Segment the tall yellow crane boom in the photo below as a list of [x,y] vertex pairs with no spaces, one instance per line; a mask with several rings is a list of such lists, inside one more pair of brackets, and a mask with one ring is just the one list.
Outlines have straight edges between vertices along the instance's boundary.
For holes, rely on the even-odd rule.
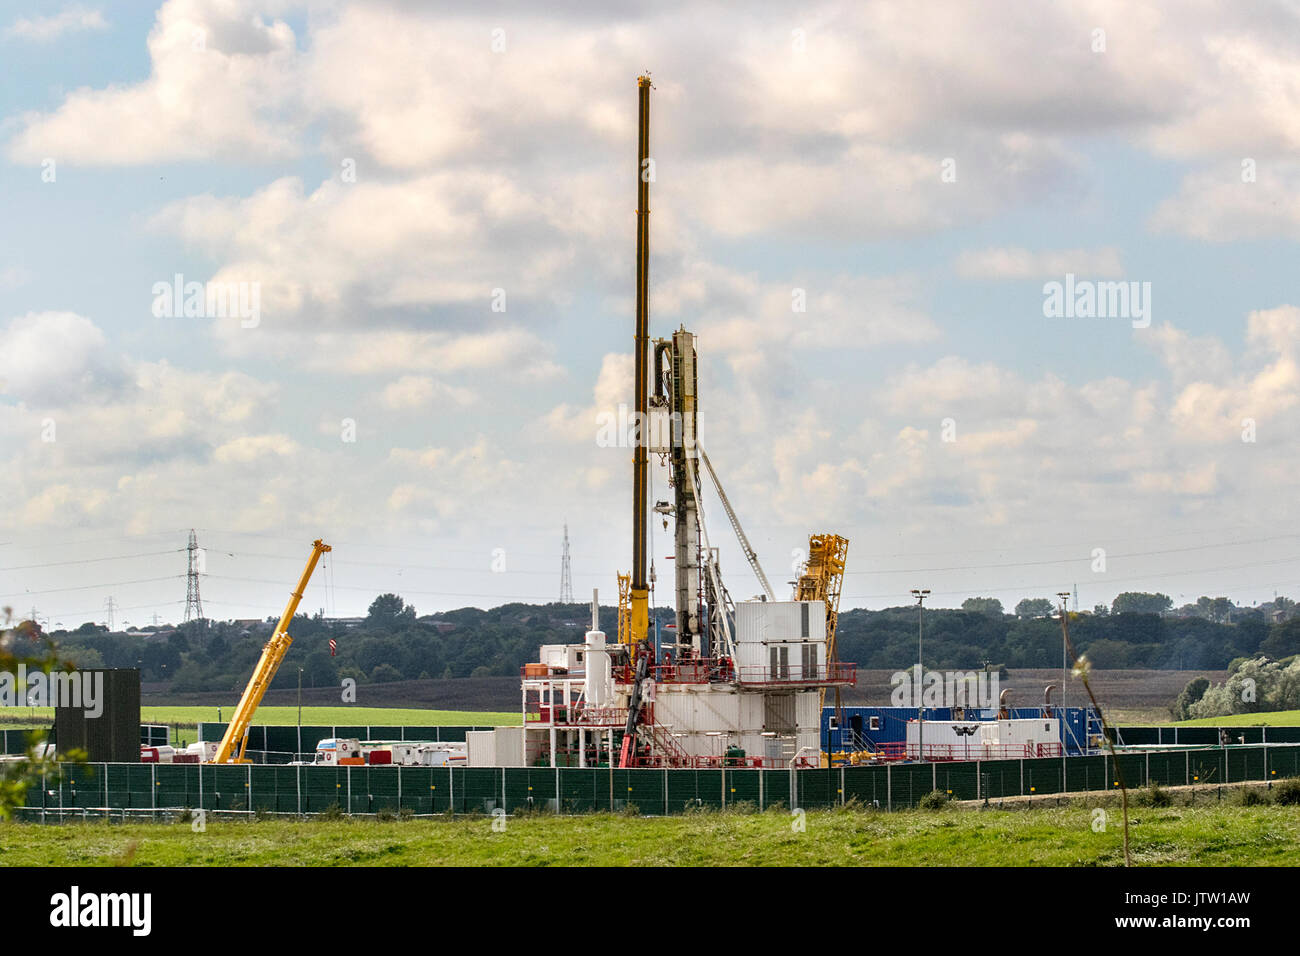
[[[838,608],[847,553],[848,539],[834,534],[815,534],[810,536],[807,561],[804,570],[795,586],[795,601],[824,601],[826,617],[826,658],[828,666],[837,659],[836,642],[836,630],[838,618]],[[825,688],[821,692],[821,706],[825,706]]]
[[[333,550],[320,539],[313,541],[313,549],[296,588],[292,593],[278,624],[267,643],[211,763],[248,763],[244,755],[248,732],[252,719],[292,642],[292,638],[287,631],[321,555]],[[239,754],[233,755],[237,745]]]

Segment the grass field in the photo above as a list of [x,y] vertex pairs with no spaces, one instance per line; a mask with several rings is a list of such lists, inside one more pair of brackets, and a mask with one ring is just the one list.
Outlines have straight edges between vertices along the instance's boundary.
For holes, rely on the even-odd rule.
[[1300,725],[1300,710],[1243,714],[1221,717],[1196,719],[1180,722],[1176,726],[1295,726]]
[[[1119,811],[1111,809],[1106,832],[1093,832],[1093,809],[1081,805],[1019,809],[955,809],[888,813],[858,809],[807,812],[804,832],[795,832],[788,812],[706,812],[662,819],[603,814],[569,817],[538,815],[508,818],[503,832],[495,832],[488,817],[440,819],[207,822],[206,833],[193,833],[190,824],[0,824],[0,864],[13,866],[176,865],[310,866],[503,865],[724,866],[861,865],[951,866],[962,865],[1119,866],[1123,861]],[[1222,805],[1132,810],[1134,864],[1163,866],[1300,865],[1300,817],[1291,806],[1238,807]]]
[[[336,706],[303,706],[301,719],[305,725],[399,725],[404,726],[517,725],[522,721],[519,713]],[[141,708],[141,722],[180,725],[219,721],[218,708],[209,706],[186,706],[146,705]],[[293,725],[297,723],[298,708],[289,706],[263,706],[257,710],[254,722],[258,724]],[[53,720],[53,710],[49,708],[13,708],[13,724]],[[221,719],[229,720],[234,706],[221,707]]]
[[[522,721],[519,713],[334,706],[303,706],[302,724],[312,726],[370,725],[431,726],[471,726],[517,725]],[[197,740],[197,722],[218,722],[217,708],[206,706],[146,706],[141,707],[141,720],[145,723],[167,724],[173,727],[172,740],[184,746]],[[47,728],[54,718],[51,708],[15,708],[9,713],[0,710],[0,727],[19,728]],[[259,708],[254,719],[255,724],[297,725],[297,707],[264,706]],[[231,707],[223,707],[220,712],[226,721],[230,718]]]

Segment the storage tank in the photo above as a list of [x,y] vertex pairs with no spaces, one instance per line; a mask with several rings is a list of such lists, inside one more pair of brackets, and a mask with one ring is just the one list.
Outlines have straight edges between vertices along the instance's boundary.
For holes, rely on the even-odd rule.
[[585,639],[586,653],[584,690],[586,702],[589,707],[607,707],[611,705],[613,694],[613,684],[610,658],[606,648],[606,634],[598,629],[586,632]]

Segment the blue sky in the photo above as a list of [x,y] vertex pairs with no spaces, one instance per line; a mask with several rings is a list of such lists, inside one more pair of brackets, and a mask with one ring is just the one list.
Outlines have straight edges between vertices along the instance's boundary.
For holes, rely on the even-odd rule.
[[[499,3],[484,15],[452,4],[171,0],[163,3],[12,4],[0,25],[0,209],[0,437],[10,467],[0,479],[0,601],[67,625],[106,618],[110,596],[131,623],[175,619],[183,605],[184,535],[195,526],[210,555],[204,593],[214,617],[274,614],[315,536],[336,543],[331,590],[319,578],[307,603],[358,614],[379,591],[399,591],[422,611],[558,597],[561,525],[570,524],[577,592],[614,594],[615,572],[629,565],[629,451],[599,446],[597,416],[630,399],[636,74],[654,75],[651,316],[656,336],[684,324],[701,336],[703,438],[773,582],[788,580],[809,532],[835,530],[851,538],[846,605],[905,604],[910,587],[929,586],[942,607],[982,593],[1007,603],[1076,586],[1085,607],[1135,588],[1254,601],[1300,590],[1300,523],[1291,512],[1300,320],[1294,265],[1300,226],[1300,33],[1295,5],[1081,3],[1066,5],[935,4],[923,18],[903,4],[682,5],[541,13],[534,4]],[[1069,272],[1086,281],[1150,283],[1151,327],[1123,318],[1044,318],[1044,286]],[[189,281],[259,289],[259,321],[153,315],[154,285],[180,273]],[[735,595],[757,590],[716,504],[705,507]]]

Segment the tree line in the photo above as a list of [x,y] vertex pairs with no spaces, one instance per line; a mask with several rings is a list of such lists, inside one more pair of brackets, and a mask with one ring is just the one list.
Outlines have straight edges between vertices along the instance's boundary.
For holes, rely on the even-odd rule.
[[[536,660],[539,644],[580,642],[591,618],[588,606],[509,604],[487,610],[468,608],[421,616],[397,594],[379,595],[362,621],[346,624],[316,616],[298,615],[289,629],[294,641],[273,687],[294,688],[301,667],[304,687],[337,686],[344,677],[363,682],[518,675],[523,664]],[[903,670],[917,660],[918,626],[923,627],[923,662],[928,669],[971,669],[989,665],[1011,668],[1056,667],[1062,663],[1062,630],[1049,601],[1021,601],[1009,615],[995,599],[971,598],[959,609],[924,609],[922,622],[914,605],[875,610],[855,609],[840,612],[837,638],[840,658],[870,669]],[[1205,614],[1182,614],[1150,596],[1128,597],[1099,612],[1071,613],[1071,642],[1098,668],[1225,669],[1238,658],[1282,660],[1300,652],[1300,619],[1274,607],[1214,611],[1212,600]],[[95,623],[47,635],[62,656],[82,667],[140,667],[144,681],[165,682],[177,693],[236,690],[244,687],[275,621],[269,620],[253,627],[235,622],[194,621],[163,633],[112,633]],[[612,637],[616,631],[616,608],[601,608],[600,625]],[[671,609],[655,611],[660,631],[673,620]],[[337,654],[330,655],[329,639],[336,640]]]

